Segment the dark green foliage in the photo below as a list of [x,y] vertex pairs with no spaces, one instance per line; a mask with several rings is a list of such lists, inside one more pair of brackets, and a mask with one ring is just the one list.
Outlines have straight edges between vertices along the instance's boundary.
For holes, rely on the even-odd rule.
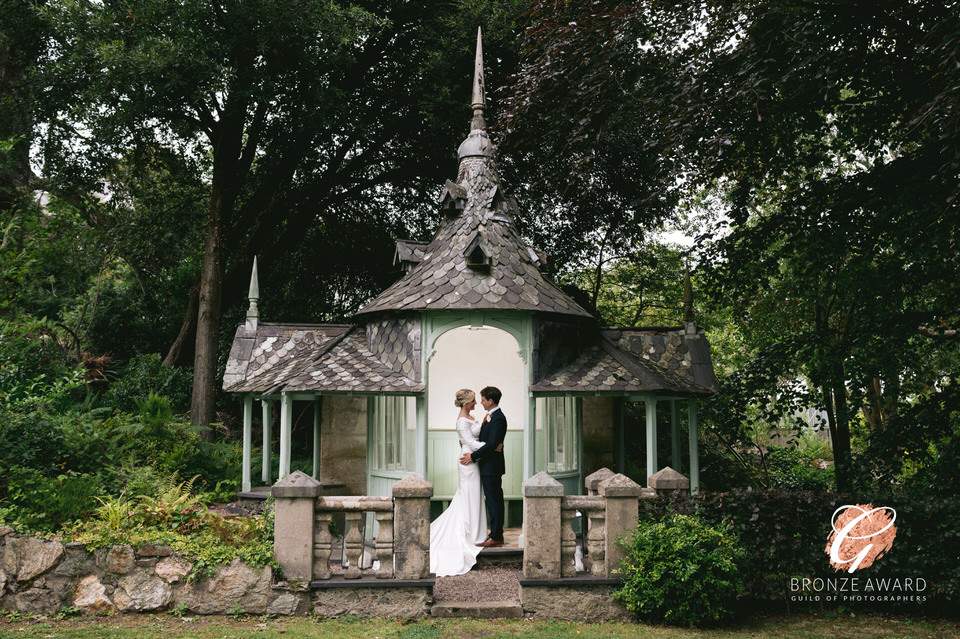
[[13,322],[0,320],[0,406],[29,410],[38,406],[53,406],[60,407],[83,396],[72,392],[82,385],[82,375],[75,361],[71,361],[64,349],[63,342],[66,338],[64,332],[47,320],[36,321],[25,317],[20,321]]
[[104,489],[101,477],[95,474],[66,471],[55,476],[47,476],[32,468],[15,467],[4,474],[4,479],[10,482],[5,494],[0,501],[0,519],[13,524],[21,531],[35,531],[52,532],[71,522],[88,516],[96,507],[95,497],[103,493]]
[[770,488],[794,491],[828,491],[833,485],[833,472],[827,468],[820,468],[817,464],[819,460],[804,451],[797,448],[784,446],[777,446],[769,449],[766,458]]
[[949,612],[960,602],[960,546],[957,542],[960,528],[960,501],[956,496],[946,499],[919,493],[911,495],[865,494],[854,496],[822,491],[804,492],[741,490],[689,498],[641,500],[641,522],[658,522],[676,512],[693,515],[709,525],[727,525],[739,538],[739,545],[746,552],[745,593],[747,598],[775,605],[789,603],[791,578],[824,578],[837,576],[824,551],[831,528],[831,516],[842,505],[870,503],[895,508],[897,535],[891,550],[872,566],[857,572],[858,577],[895,578],[924,578],[928,583],[926,602],[914,603],[854,602],[846,605],[864,609],[899,610],[920,608],[935,613]]
[[189,370],[176,367],[162,366],[160,355],[155,353],[144,353],[134,357],[129,361],[120,377],[111,381],[107,392],[101,400],[103,404],[112,406],[120,410],[130,412],[140,411],[140,406],[153,394],[161,395],[169,400],[172,411],[177,414],[183,414],[189,407],[190,391],[192,382]]
[[731,618],[734,613],[737,600],[744,592],[744,552],[740,549],[736,536],[722,526],[714,528],[689,515],[672,514],[657,522],[641,521],[636,530],[622,545],[627,553],[617,572],[623,579],[623,583],[613,596],[642,620],[688,626],[702,626],[715,625]]

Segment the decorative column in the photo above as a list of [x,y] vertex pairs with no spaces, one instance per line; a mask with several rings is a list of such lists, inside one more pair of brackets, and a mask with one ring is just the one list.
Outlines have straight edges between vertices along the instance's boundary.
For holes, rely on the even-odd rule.
[[242,475],[241,490],[248,493],[251,489],[251,459],[252,437],[252,413],[253,399],[251,394],[244,395],[243,414],[243,441],[242,464]]
[[642,491],[642,487],[624,475],[616,474],[599,484],[599,494],[604,497],[606,517],[605,528],[605,576],[609,577],[614,576],[612,571],[619,567],[625,553],[617,542],[619,536],[625,538],[636,529],[638,517],[638,499]]
[[410,475],[394,484],[392,492],[394,500],[394,544],[395,576],[399,579],[424,579],[430,575],[430,557],[429,553],[430,539],[430,499],[433,495],[433,484],[415,475]]
[[698,494],[700,486],[699,468],[698,447],[697,404],[695,398],[688,400],[688,418],[690,465],[690,488],[691,494]]
[[271,492],[275,500],[274,557],[280,565],[286,578],[290,580],[312,580],[314,559],[314,510],[316,499],[323,493],[321,484],[300,471],[296,471],[273,486]]
[[282,479],[290,474],[291,448],[292,415],[293,403],[292,397],[287,393],[282,393],[280,402],[281,406],[280,419],[280,460],[279,477]]
[[657,413],[656,408],[657,400],[651,397],[646,397],[644,401],[646,412],[646,474],[648,477],[657,471]]
[[271,400],[264,398],[261,399],[263,440],[262,447],[262,480],[264,485],[269,486],[272,484],[272,411]]
[[564,493],[562,484],[542,470],[522,483],[523,506],[523,524],[525,543],[522,568],[524,578],[561,578],[561,548],[562,544],[561,501]]

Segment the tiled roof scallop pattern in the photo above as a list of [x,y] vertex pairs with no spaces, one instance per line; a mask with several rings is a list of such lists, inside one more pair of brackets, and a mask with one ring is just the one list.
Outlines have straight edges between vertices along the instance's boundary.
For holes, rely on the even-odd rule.
[[606,331],[600,343],[581,352],[574,361],[555,372],[542,376],[530,389],[535,392],[604,392],[663,393],[700,396],[716,392],[715,379],[711,385],[712,367],[709,378],[698,378],[693,371],[703,366],[690,353],[697,350],[696,345],[691,349],[691,342],[701,339],[699,335],[685,335],[681,329],[664,333],[632,331]]
[[621,350],[630,353],[639,360],[655,365],[669,373],[683,378],[687,381],[715,392],[717,385],[707,341],[702,331],[698,330],[689,333],[684,329],[671,330],[667,329],[621,329],[607,332],[607,336],[615,342]]
[[[591,316],[555,285],[544,278],[538,267],[539,257],[526,246],[513,224],[511,213],[516,203],[503,195],[494,163],[491,158],[469,157],[461,161],[458,183],[467,191],[467,202],[462,212],[445,220],[431,242],[423,250],[422,260],[357,314],[391,311],[432,309],[479,309],[490,308],[525,310],[587,317]],[[489,257],[490,265],[485,268],[473,268],[467,265],[466,249],[478,238],[484,252]]]
[[633,374],[625,367],[608,354],[598,345],[583,351],[573,362],[534,384],[530,389],[535,392],[558,391],[618,391],[627,392],[638,389],[640,384]]
[[265,392],[286,380],[308,365],[336,340],[346,334],[350,327],[346,325],[325,325],[303,326],[272,324],[263,324],[255,329],[242,325],[238,328],[224,374],[224,390],[231,392]]
[[535,324],[536,328],[536,347],[535,370],[534,375],[538,378],[546,377],[554,373],[571,363],[590,343],[596,341],[596,329],[586,331],[582,321],[554,321],[539,317]]
[[366,337],[369,350],[381,361],[395,371],[401,373],[408,379],[419,381],[421,372],[420,345],[420,318],[405,318],[403,319],[387,319],[368,322],[366,326]]
[[308,391],[321,392],[415,393],[423,391],[424,385],[391,368],[370,351],[365,331],[359,328],[352,331],[325,354],[323,358],[305,369],[283,386],[282,390],[286,392]]

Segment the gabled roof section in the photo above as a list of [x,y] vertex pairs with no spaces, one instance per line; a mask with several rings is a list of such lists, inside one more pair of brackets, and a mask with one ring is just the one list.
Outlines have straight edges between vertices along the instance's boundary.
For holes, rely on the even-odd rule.
[[304,369],[280,388],[276,389],[286,392],[300,392],[298,391],[337,393],[349,392],[354,393],[418,393],[424,391],[424,384],[409,378],[400,371],[393,369],[372,353],[364,330],[358,327],[353,329],[318,360]]
[[265,395],[293,391],[395,393],[417,393],[423,391],[423,383],[407,375],[408,370],[412,376],[420,371],[410,365],[409,357],[398,357],[396,353],[374,354],[368,344],[365,328],[348,325],[304,325],[262,324],[254,329],[244,325],[238,327],[224,377],[224,390],[228,392],[251,392]]
[[238,327],[224,373],[224,390],[228,392],[256,392],[265,393],[309,365],[349,331],[350,325],[308,325],[264,324],[254,327],[245,324]]
[[[576,392],[595,393],[608,392],[630,394],[646,393],[697,397],[713,395],[717,390],[709,358],[709,350],[701,333],[689,335],[682,329],[665,331],[654,329],[631,329],[626,331],[604,331],[598,343],[585,349],[570,363],[533,384],[530,391],[537,393],[562,392]],[[709,380],[703,373],[704,365],[709,371]],[[701,360],[705,352],[706,360]]]
[[[516,201],[504,193],[496,167],[494,146],[487,133],[483,115],[485,102],[480,40],[478,35],[477,63],[472,104],[474,112],[470,133],[459,149],[460,164],[456,183],[447,182],[441,193],[440,205],[446,214],[434,238],[423,250],[423,259],[358,313],[358,315],[403,311],[487,309],[508,309],[577,316],[588,318],[592,316],[541,273],[539,256],[524,243],[515,226],[513,216],[517,210]],[[477,246],[481,246],[488,265],[471,269],[467,259]],[[476,247],[470,244],[481,237]]]

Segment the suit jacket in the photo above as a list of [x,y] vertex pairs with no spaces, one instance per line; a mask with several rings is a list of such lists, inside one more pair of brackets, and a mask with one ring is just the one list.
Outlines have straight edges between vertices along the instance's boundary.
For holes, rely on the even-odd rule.
[[477,463],[480,475],[497,475],[502,476],[505,472],[505,464],[503,452],[494,450],[498,445],[503,442],[507,431],[507,421],[502,410],[497,410],[490,414],[490,419],[482,423],[478,439],[485,444],[471,455],[471,459]]

